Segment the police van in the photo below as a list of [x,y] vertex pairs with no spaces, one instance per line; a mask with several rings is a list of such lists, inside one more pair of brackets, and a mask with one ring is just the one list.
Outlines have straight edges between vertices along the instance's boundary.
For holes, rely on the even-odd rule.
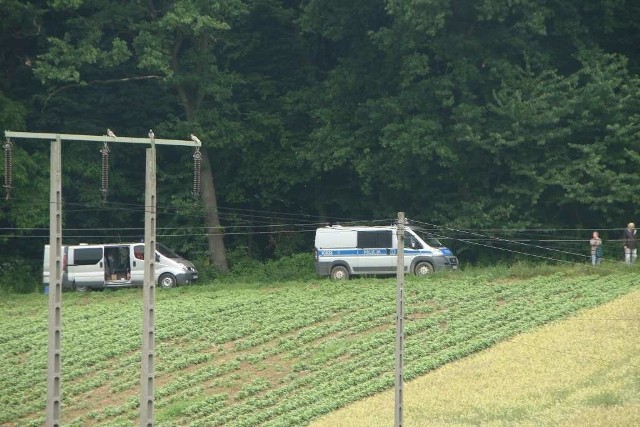
[[[82,292],[92,289],[116,288],[142,286],[144,281],[144,243],[115,243],[113,244],[86,244],[62,246],[63,261],[62,284],[64,289],[70,289]],[[169,288],[181,285],[194,283],[198,278],[198,273],[194,265],[189,261],[178,255],[162,244],[156,242],[155,267],[155,280],[160,287]],[[45,245],[43,264],[43,284],[48,287],[50,280],[50,245]]]
[[[343,226],[335,225],[317,229],[315,237],[315,269],[319,275],[328,276],[336,280],[348,279],[351,275],[374,274],[394,274],[397,270],[397,226]],[[436,270],[458,268],[458,260],[449,249],[445,247],[436,239],[407,225],[404,236],[404,271],[419,276],[425,276]]]

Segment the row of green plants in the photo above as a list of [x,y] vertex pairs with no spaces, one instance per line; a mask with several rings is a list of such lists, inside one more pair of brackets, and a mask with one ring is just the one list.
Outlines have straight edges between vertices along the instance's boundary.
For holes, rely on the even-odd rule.
[[[270,426],[301,425],[338,407],[393,386],[395,301],[395,279],[364,278],[345,282],[314,280],[266,285],[262,282],[177,288],[157,294],[156,351],[156,413],[158,425],[171,426],[187,425]],[[640,284],[636,269],[608,269],[539,267],[539,275],[532,275],[532,265],[473,269],[457,274],[438,274],[426,279],[406,278],[405,377],[411,379],[444,364],[490,346],[520,332],[623,295]],[[131,425],[138,415],[141,317],[142,310],[140,290],[63,295],[63,417],[65,425]],[[12,295],[0,301],[0,354],[4,367],[0,372],[0,389],[5,391],[0,402],[0,425],[42,425],[45,399],[47,297]]]

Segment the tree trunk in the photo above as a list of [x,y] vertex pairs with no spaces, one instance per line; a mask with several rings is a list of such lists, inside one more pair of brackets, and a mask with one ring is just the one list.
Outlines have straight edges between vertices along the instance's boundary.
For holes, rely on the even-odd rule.
[[201,149],[203,156],[201,170],[201,195],[205,210],[204,222],[207,231],[209,252],[210,252],[210,258],[213,264],[220,272],[225,273],[229,271],[224,242],[224,235],[220,224],[218,212],[217,201],[214,184],[213,173],[207,150],[203,145]]
[[[203,145],[201,148],[202,157],[201,170],[201,196],[205,210],[204,223],[207,234],[209,252],[209,256],[212,263],[221,273],[227,273],[229,269],[226,255],[226,251],[224,243],[224,234],[219,219],[217,201],[211,164],[206,147]],[[198,95],[196,100],[191,99],[184,87],[180,85],[175,85],[184,107],[188,122],[196,122],[196,112],[203,98],[203,95]],[[175,45],[172,66],[174,70],[178,69],[176,57],[180,46],[182,42],[178,40]]]

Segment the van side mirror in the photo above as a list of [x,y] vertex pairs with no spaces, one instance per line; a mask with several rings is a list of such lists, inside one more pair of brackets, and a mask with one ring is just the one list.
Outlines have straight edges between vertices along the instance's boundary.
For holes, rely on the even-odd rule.
[[158,262],[160,261],[160,257],[157,253],[155,256],[155,261]]

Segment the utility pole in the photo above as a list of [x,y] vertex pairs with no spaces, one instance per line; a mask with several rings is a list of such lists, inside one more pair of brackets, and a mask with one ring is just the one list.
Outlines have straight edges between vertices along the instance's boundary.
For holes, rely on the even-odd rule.
[[108,143],[129,143],[150,145],[146,152],[145,219],[145,257],[143,299],[143,321],[140,420],[141,426],[152,427],[154,422],[153,408],[154,399],[155,311],[155,260],[156,226],[156,145],[166,145],[200,147],[202,143],[196,138],[188,141],[182,140],[156,139],[151,130],[147,138],[117,137],[109,131],[110,135],[87,135],[19,132],[5,131],[5,138],[46,139],[51,141],[50,200],[50,268],[47,375],[46,427],[59,427],[61,423],[62,390],[61,377],[62,347],[61,343],[62,325],[62,182],[61,160],[62,140]]
[[151,427],[154,423],[154,385],[155,337],[155,258],[156,236],[156,170],[155,157],[156,159],[154,136],[150,130],[151,148],[146,149],[146,172],[145,205],[144,276],[143,291],[143,309],[142,362],[140,390],[141,395],[140,408],[140,427]]
[[48,321],[49,325],[48,332],[47,387],[46,426],[57,427],[61,425],[60,415],[61,411],[61,364],[62,306],[62,224],[61,183],[62,179],[61,162],[61,140],[58,135],[51,143],[50,168],[50,237],[49,270]]
[[396,362],[395,373],[395,427],[403,427],[403,363],[404,341],[404,333],[403,329],[404,323],[404,292],[403,288],[404,284],[405,269],[404,264],[404,252],[405,216],[404,212],[398,212],[397,233],[397,277],[396,300],[396,343],[395,358]]

